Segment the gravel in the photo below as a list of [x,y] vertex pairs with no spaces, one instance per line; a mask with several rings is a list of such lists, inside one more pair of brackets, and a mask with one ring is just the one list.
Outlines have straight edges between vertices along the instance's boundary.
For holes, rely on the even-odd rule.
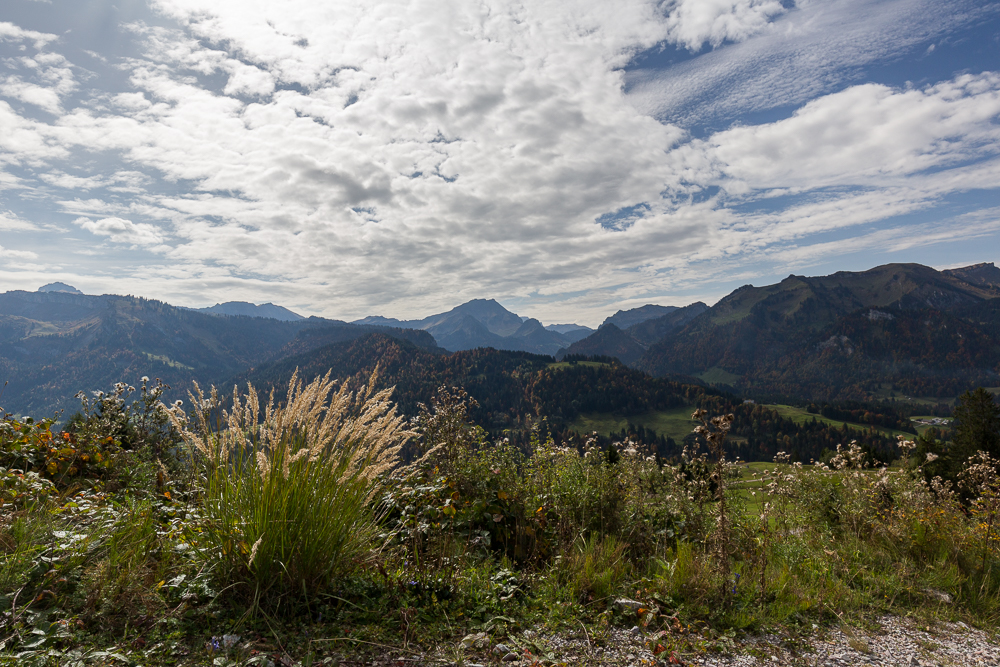
[[[814,628],[810,634],[762,635],[725,642],[706,640],[695,634],[683,636],[688,642],[677,642],[671,635],[647,634],[638,628],[611,630],[596,643],[588,635],[550,635],[528,631],[520,635],[493,638],[493,642],[487,649],[465,651],[462,661],[456,661],[454,652],[428,656],[370,658],[363,662],[344,660],[343,665],[470,667],[474,664],[519,667],[534,665],[577,665],[617,667],[682,665],[694,667],[1000,667],[1000,643],[997,636],[960,623],[930,622],[886,615],[868,628]],[[684,645],[715,650],[662,650],[662,646]],[[661,649],[656,656],[652,650],[659,645]]]

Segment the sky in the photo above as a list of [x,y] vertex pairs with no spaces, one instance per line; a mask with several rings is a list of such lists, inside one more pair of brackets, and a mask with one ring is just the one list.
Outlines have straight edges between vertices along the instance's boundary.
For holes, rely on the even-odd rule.
[[773,284],[790,274],[818,275],[911,261],[944,269],[1000,259],[1000,4],[959,0],[396,0],[115,0],[12,0],[0,4],[0,292],[62,281],[89,293],[135,294],[193,308],[231,300],[277,303],[303,314],[351,320],[371,315],[416,319],[475,298],[494,298],[514,312],[550,323],[597,324],[619,308],[715,301],[742,284]]

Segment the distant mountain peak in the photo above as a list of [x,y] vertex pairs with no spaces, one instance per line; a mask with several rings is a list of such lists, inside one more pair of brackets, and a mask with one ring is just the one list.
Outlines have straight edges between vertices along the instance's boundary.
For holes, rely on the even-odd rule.
[[944,274],[955,277],[967,283],[980,287],[987,288],[1000,289],[1000,270],[995,266],[993,262],[985,262],[964,267],[942,271]]
[[431,334],[442,348],[453,351],[487,347],[527,351],[538,354],[552,354],[590,332],[586,327],[567,335],[544,326],[536,319],[518,316],[504,307],[494,299],[471,299],[445,312],[413,320],[400,320],[378,316],[371,316],[352,322],[356,324],[379,325],[424,330]]
[[641,357],[645,350],[643,346],[612,322],[605,321],[596,332],[585,338],[574,343],[568,348],[559,352],[558,358],[562,358],[569,354],[576,354],[588,356],[609,356],[618,358],[621,362],[627,365],[636,363]]
[[233,301],[217,304],[211,307],[194,309],[212,315],[226,315],[268,318],[283,321],[294,321],[304,319],[302,316],[286,308],[269,303],[257,305],[249,302]]
[[591,332],[595,330],[586,326],[573,323],[566,323],[562,324],[553,324],[545,325],[545,329],[563,334],[570,332],[581,331],[586,331]]
[[678,309],[674,306],[663,306],[651,304],[647,304],[643,306],[627,310],[619,310],[613,315],[606,318],[603,324],[613,323],[617,327],[623,331],[628,328],[645,321],[659,317]]
[[53,282],[38,288],[37,292],[58,292],[78,294],[82,294],[84,293],[72,286],[61,282]]

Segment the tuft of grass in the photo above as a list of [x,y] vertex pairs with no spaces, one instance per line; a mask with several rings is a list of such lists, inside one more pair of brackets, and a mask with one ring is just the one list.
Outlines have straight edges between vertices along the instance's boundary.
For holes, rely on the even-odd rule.
[[0,519],[0,595],[12,595],[28,581],[31,571],[37,567],[37,558],[46,548],[51,539],[53,521],[47,510],[38,508],[12,513]]
[[150,501],[127,498],[103,536],[97,530],[88,537],[94,544],[94,549],[87,559],[95,562],[88,570],[83,582],[88,608],[95,614],[104,616],[126,614],[132,617],[143,616],[147,618],[163,611],[165,603],[157,593],[157,582],[164,579],[169,560],[157,558],[161,545],[157,532],[157,515]]
[[337,391],[328,374],[307,385],[293,375],[284,406],[276,406],[273,396],[262,411],[252,385],[243,399],[234,391],[232,410],[222,412],[225,428],[213,428],[209,418],[221,408],[217,393],[192,395],[197,420],[193,430],[175,413],[183,438],[200,454],[205,467],[206,557],[216,561],[222,575],[232,584],[246,583],[257,598],[313,593],[364,557],[376,533],[378,517],[371,501],[376,476],[395,464],[397,453],[409,435],[389,398],[391,390],[374,391],[375,379],[355,393],[342,384]]
[[627,545],[621,543],[613,537],[608,537],[602,540],[595,538],[588,540],[581,539],[575,549],[556,566],[556,577],[565,586],[570,598],[585,604],[607,602],[633,577],[634,567],[627,557]]

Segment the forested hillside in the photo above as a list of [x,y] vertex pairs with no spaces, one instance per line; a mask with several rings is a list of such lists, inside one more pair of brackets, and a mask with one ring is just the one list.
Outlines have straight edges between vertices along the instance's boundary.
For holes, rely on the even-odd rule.
[[777,284],[763,287],[743,286],[682,325],[656,330],[657,320],[650,320],[623,332],[606,326],[566,351],[608,355],[654,375],[691,375],[753,395],[778,395],[810,400],[869,400],[890,397],[952,398],[975,386],[1000,386],[1000,271],[991,263],[942,272],[916,264],[890,264],[862,272],[843,272],[821,277],[791,276]]
[[[479,349],[444,355],[432,353],[384,334],[372,334],[348,342],[336,343],[271,363],[237,378],[236,384],[250,382],[265,393],[273,388],[280,397],[295,370],[307,380],[331,370],[334,378],[361,380],[378,368],[381,386],[395,386],[394,398],[404,415],[417,416],[420,404],[430,404],[438,387],[461,387],[479,404],[470,410],[470,417],[495,439],[505,437],[522,446],[530,439],[532,427],[540,427],[563,443],[578,443],[583,434],[573,429],[573,421],[582,414],[613,413],[626,419],[664,410],[702,407],[716,414],[734,412],[732,453],[749,460],[769,460],[779,451],[786,451],[797,460],[821,459],[825,452],[854,440],[884,458],[890,458],[894,440],[885,433],[861,426],[846,430],[822,421],[799,424],[764,406],[751,404],[724,392],[693,383],[654,377],[621,364],[592,361],[556,362],[550,357],[520,352]],[[648,429],[632,429],[631,436],[654,447],[664,456],[678,456],[685,443]],[[883,416],[894,425],[900,425],[898,416]]]
[[[0,295],[0,371],[7,382],[0,406],[11,412],[38,416],[77,409],[76,391],[106,390],[118,380],[136,384],[141,376],[161,379],[173,387],[166,399],[184,398],[193,381],[226,387],[245,382],[280,392],[297,367],[306,379],[332,371],[336,378],[364,377],[379,367],[383,386],[396,386],[396,399],[405,415],[415,416],[441,386],[464,388],[478,403],[470,415],[495,438],[506,437],[525,444],[534,426],[570,443],[592,424],[652,443],[665,457],[678,455],[691,426],[681,412],[699,407],[735,415],[732,445],[744,459],[768,459],[781,450],[808,461],[853,438],[887,457],[893,432],[912,431],[908,416],[942,409],[930,405],[915,414],[906,396],[951,398],[974,386],[1000,386],[1000,303],[992,264],[944,273],[918,265],[889,265],[866,272],[811,278],[792,276],[775,286],[741,288],[710,308],[700,302],[683,308],[648,306],[618,313],[596,332],[561,351],[562,363],[550,356],[508,349],[517,343],[550,350],[560,334],[531,319],[524,321],[492,300],[475,300],[446,313],[410,323],[375,317],[355,324],[318,318],[293,320],[211,315],[137,297],[91,296],[66,292],[10,292]],[[454,342],[477,331],[505,350],[482,347],[450,353],[437,345],[432,330]],[[815,404],[816,422],[744,401],[747,396],[775,404]],[[849,433],[841,430],[843,421],[856,425]],[[897,398],[896,408],[877,401]]]
[[389,331],[436,350],[433,338],[427,332],[358,326],[317,317],[295,321],[206,314],[139,297],[93,296],[62,293],[8,292],[0,295],[0,372],[7,383],[0,405],[8,411],[46,417],[58,410],[74,410],[79,404],[73,397],[78,391],[105,390],[120,379],[135,384],[142,375],[160,379],[172,386],[179,398],[195,379],[203,383],[218,383],[267,361],[329,343],[334,340],[344,340],[374,331]]

